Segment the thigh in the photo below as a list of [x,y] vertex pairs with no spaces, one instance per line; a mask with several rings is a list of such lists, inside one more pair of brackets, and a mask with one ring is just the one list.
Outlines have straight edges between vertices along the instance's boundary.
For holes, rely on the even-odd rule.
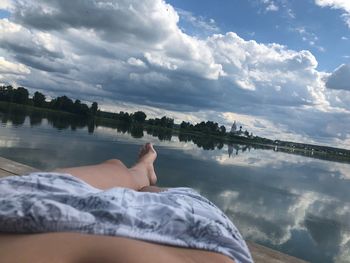
[[78,167],[64,168],[56,170],[54,172],[68,173],[83,180],[89,184],[97,188],[102,189],[107,189],[115,187],[123,187],[132,189],[137,190],[138,186],[133,179],[128,168],[119,160],[113,159],[102,163],[101,164],[85,166]]
[[103,236],[81,234],[77,233],[45,233],[43,234],[11,235],[0,235],[0,246],[1,262],[12,263],[53,262],[51,263],[92,263],[98,262],[111,263],[127,262],[140,263],[161,263],[165,262],[170,263],[197,262],[204,263],[208,262],[235,263],[227,257],[216,253],[198,250],[167,246],[127,238]]

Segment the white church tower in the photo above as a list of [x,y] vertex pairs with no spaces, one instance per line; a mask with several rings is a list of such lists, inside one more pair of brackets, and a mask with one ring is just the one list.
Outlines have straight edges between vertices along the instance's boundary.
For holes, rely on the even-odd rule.
[[235,120],[231,128],[230,133],[237,133],[237,125]]

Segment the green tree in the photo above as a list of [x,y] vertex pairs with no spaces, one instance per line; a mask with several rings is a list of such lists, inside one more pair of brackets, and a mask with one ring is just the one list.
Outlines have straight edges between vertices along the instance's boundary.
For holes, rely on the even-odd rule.
[[82,105],[80,100],[76,99],[74,102],[73,106],[74,110],[74,113],[79,114],[80,114],[81,109],[81,105]]
[[74,112],[74,106],[73,101],[71,99],[64,95],[65,96],[58,97],[55,105],[56,109],[57,109],[69,112]]
[[220,126],[220,133],[224,135],[226,132],[226,130],[225,126],[221,125],[223,126]]
[[8,86],[4,86],[0,87],[0,100],[2,101],[6,101],[11,102],[13,97],[13,92],[14,94],[13,90],[14,90],[12,86],[10,85]]
[[127,124],[130,123],[131,123],[132,118],[131,117],[129,113],[128,112],[124,112],[122,110],[119,114],[119,120]]
[[75,100],[74,104],[72,104],[70,112],[73,113],[80,115],[89,115],[90,111],[91,112],[89,108],[86,104],[80,102],[82,101],[78,100],[79,99]]
[[186,129],[190,128],[190,125],[192,125],[188,122],[182,121],[182,123],[180,125],[180,129]]
[[144,123],[146,119],[147,115],[143,112],[142,111],[139,111],[135,112],[132,116],[133,120],[139,123]]
[[33,100],[32,98],[34,105],[34,106],[39,107],[43,107],[45,104],[45,95],[44,95],[41,93],[37,91],[34,93]]
[[90,108],[90,112],[93,116],[96,115],[96,114],[98,110],[98,103],[97,102],[93,102]]
[[21,104],[27,104],[29,99],[29,94],[28,90],[22,87],[19,87],[13,91],[13,102]]
[[163,116],[160,120],[160,126],[168,128],[171,128],[169,129],[173,128],[174,122],[175,121],[171,118],[169,118],[165,116]]

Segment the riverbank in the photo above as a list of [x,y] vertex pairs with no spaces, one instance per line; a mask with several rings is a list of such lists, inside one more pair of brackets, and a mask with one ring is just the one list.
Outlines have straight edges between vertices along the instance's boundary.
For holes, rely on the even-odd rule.
[[201,148],[208,150],[221,149],[225,144],[229,146],[237,144],[245,145],[260,149],[265,149],[324,160],[350,163],[350,150],[333,147],[302,143],[278,140],[273,140],[256,136],[244,136],[232,133],[219,134],[206,132],[183,128],[175,123],[171,128],[149,124],[146,119],[143,123],[132,121],[126,122],[119,119],[101,117],[97,114],[96,116],[85,116],[74,114],[68,112],[36,107],[28,105],[18,104],[0,101],[0,111],[10,114],[8,118],[12,120],[15,125],[22,125],[26,116],[29,116],[31,124],[35,125],[45,118],[52,123],[54,127],[59,129],[88,127],[89,133],[93,133],[95,128],[101,126],[116,129],[120,132],[130,132],[134,138],[142,138],[144,131],[153,136],[157,137],[161,140],[170,140],[172,136],[177,136],[180,141],[191,141]]

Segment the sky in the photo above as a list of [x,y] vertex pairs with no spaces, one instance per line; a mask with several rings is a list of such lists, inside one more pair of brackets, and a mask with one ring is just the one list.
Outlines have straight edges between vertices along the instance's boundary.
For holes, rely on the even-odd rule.
[[199,0],[113,0],[0,0],[0,83],[27,87],[32,93],[37,90],[52,97],[64,95],[89,102],[98,101],[102,109],[114,111],[124,110],[129,111],[143,110],[150,116],[160,117],[165,114],[179,122],[183,120],[194,122],[211,119],[229,128],[234,120],[254,134],[269,138],[322,144],[350,149],[350,26],[350,0],[223,0],[219,1]]

